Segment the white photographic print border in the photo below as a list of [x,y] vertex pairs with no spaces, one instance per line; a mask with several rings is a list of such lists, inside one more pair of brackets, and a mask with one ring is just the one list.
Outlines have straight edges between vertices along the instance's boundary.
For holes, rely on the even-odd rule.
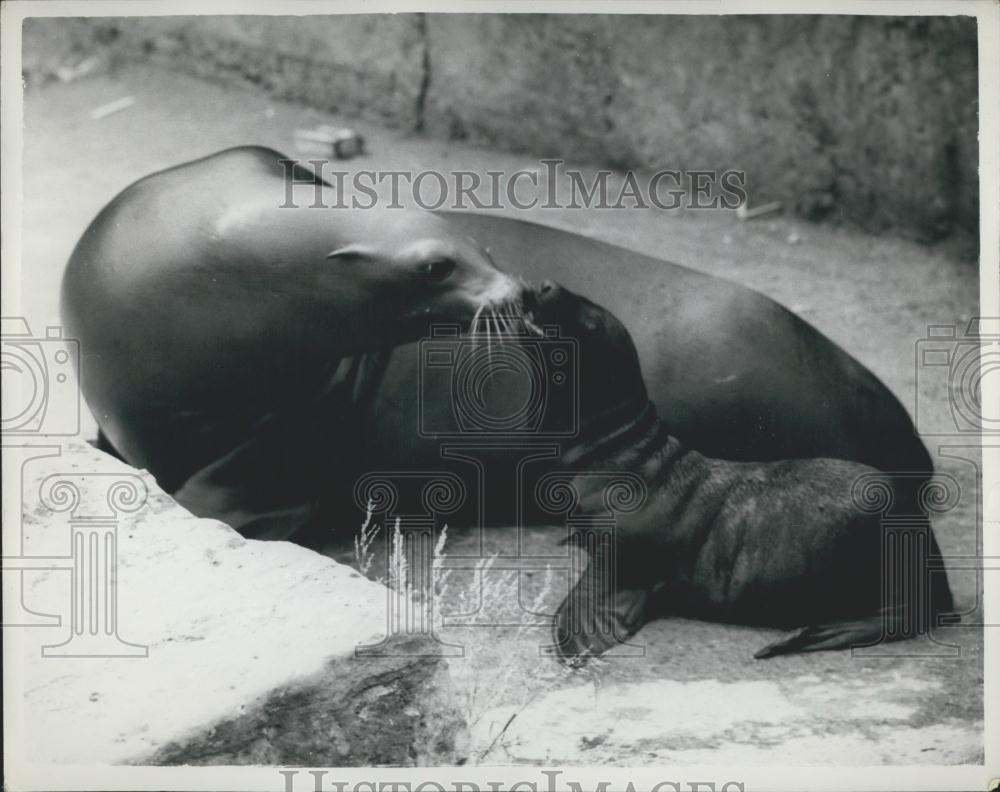
[[[423,789],[558,792],[575,789],[748,792],[752,790],[988,790],[1000,788],[1000,630],[1000,500],[1000,445],[982,442],[983,568],[993,572],[984,575],[985,763],[979,766],[796,766],[792,755],[787,766],[575,767],[487,766],[410,768],[144,767],[122,766],[46,765],[32,763],[19,726],[23,716],[23,652],[18,649],[27,631],[4,629],[4,740],[5,786],[12,790],[125,790],[148,789],[209,790],[277,790],[281,792]],[[768,14],[969,15],[977,19],[979,51],[980,300],[978,313],[985,317],[1000,317],[1000,7],[990,0],[899,2],[895,0],[844,0],[821,2],[720,0],[716,2],[640,0],[636,2],[562,1],[524,6],[517,2],[389,2],[304,0],[243,2],[214,0],[204,2],[108,0],[81,2],[23,0],[4,4],[2,32],[2,205],[3,317],[22,316],[22,191],[32,165],[23,160],[24,88],[21,76],[21,33],[23,20],[30,17],[90,16],[375,14],[416,11],[464,13],[543,12],[553,14]],[[983,377],[982,403],[1000,403],[1000,381]],[[12,556],[19,526],[4,523],[4,557]],[[124,652],[140,651],[124,634],[116,637]],[[125,512],[145,493],[124,494]],[[45,328],[31,328],[36,335]]]

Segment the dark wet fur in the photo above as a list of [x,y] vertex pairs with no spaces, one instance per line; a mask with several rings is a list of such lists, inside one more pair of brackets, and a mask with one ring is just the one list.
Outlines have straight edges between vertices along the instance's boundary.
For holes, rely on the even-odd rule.
[[[594,656],[629,637],[651,618],[673,614],[744,624],[801,630],[763,649],[757,656],[844,648],[927,633],[941,614],[953,611],[952,595],[944,572],[930,573],[923,591],[896,601],[882,602],[883,515],[864,512],[852,501],[852,488],[859,477],[892,493],[895,516],[906,516],[911,538],[923,544],[931,561],[941,556],[929,523],[909,485],[861,463],[824,459],[759,463],[718,461],[687,449],[670,434],[646,396],[629,336],[613,316],[581,298],[562,296],[564,327],[580,329],[583,366],[599,374],[582,385],[588,404],[583,438],[562,457],[565,466],[585,471],[629,471],[640,475],[648,488],[648,500],[636,513],[616,515],[615,542],[590,551],[591,563],[556,615],[555,637],[564,658]],[[598,514],[604,511],[603,485],[582,476],[575,478],[581,513]],[[927,574],[924,558],[915,553],[897,559],[907,574]]]

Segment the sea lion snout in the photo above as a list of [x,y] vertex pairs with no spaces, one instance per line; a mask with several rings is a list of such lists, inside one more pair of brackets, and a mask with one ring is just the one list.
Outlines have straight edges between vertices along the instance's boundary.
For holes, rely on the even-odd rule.
[[557,325],[564,330],[566,335],[576,335],[580,326],[581,310],[589,301],[551,280],[545,280],[527,291],[523,301],[526,310],[530,311],[539,322],[552,325]]
[[547,308],[551,308],[567,295],[566,290],[552,280],[545,280],[532,289],[528,290],[525,305],[533,310]]
[[480,305],[487,307],[514,304],[523,304],[525,294],[527,290],[524,282],[498,269],[485,272],[482,278],[482,286],[475,294],[475,301]]
[[521,313],[529,287],[523,279],[507,273],[498,266],[487,249],[481,246],[473,238],[467,238],[459,244],[456,259],[459,263],[449,285],[455,295],[465,302],[470,315],[462,318],[468,319],[485,311],[516,315]]
[[559,325],[564,335],[584,340],[592,339],[601,346],[632,348],[631,337],[622,323],[611,313],[601,306],[553,281],[546,280],[531,291],[531,303],[525,302],[526,307],[530,308],[541,322]]

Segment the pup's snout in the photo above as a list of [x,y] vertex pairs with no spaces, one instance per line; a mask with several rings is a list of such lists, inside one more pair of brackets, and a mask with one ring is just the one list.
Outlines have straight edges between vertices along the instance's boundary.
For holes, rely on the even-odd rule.
[[526,291],[524,297],[524,304],[526,309],[530,311],[542,310],[550,308],[556,304],[565,291],[556,283],[550,280],[545,280],[534,288]]
[[551,300],[556,298],[561,290],[561,287],[552,280],[545,280],[538,286],[538,291],[540,299],[545,300]]

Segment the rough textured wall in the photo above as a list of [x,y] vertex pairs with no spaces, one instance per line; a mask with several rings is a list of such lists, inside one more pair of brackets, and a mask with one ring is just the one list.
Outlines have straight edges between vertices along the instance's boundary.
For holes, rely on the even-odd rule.
[[619,167],[697,169],[736,167],[746,170],[752,202],[779,199],[803,217],[846,221],[873,230],[892,228],[928,241],[958,231],[974,236],[978,220],[977,135],[977,53],[975,19],[962,17],[758,16],[465,15],[401,14],[374,16],[310,17],[181,17],[95,20],[30,20],[26,23],[25,60],[29,82],[45,75],[45,58],[54,57],[46,29],[60,25],[55,46],[75,53],[97,48],[113,63],[145,58],[216,79],[248,82],[281,97],[442,138],[467,140],[509,149]]
[[432,16],[429,25],[431,76],[425,112],[430,131],[553,155],[584,158],[623,167],[676,168],[739,168],[747,171],[751,200],[779,199],[810,218],[837,217],[874,229],[899,225],[924,238],[940,238],[960,224],[975,228],[977,210],[976,23],[968,18],[913,18],[770,16],[702,17],[696,16]]
[[308,17],[230,16],[64,19],[28,19],[24,28],[24,60],[28,82],[44,80],[52,70],[53,49],[65,47],[73,52],[100,52],[107,66],[124,66],[130,61],[147,60],[215,80],[252,84],[281,98],[301,101],[331,111],[405,128],[418,128],[417,101],[423,86],[425,43],[423,15],[415,14]]

